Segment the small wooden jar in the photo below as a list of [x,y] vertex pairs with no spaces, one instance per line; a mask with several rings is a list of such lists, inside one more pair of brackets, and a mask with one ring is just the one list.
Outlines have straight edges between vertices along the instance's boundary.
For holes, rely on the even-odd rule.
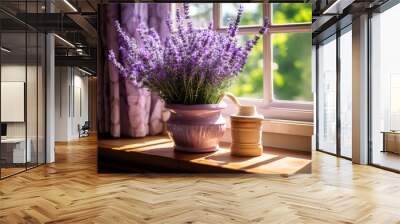
[[231,154],[235,156],[259,156],[263,154],[262,137],[262,124],[263,118],[260,116],[245,116],[231,115],[231,131],[232,141],[231,150]]
[[262,137],[262,124],[264,117],[256,112],[256,106],[250,105],[241,105],[237,98],[231,93],[225,93],[224,97],[225,96],[232,100],[236,105],[238,109],[238,113],[235,115],[231,115],[231,134],[232,140],[231,151],[231,155],[236,156],[259,156],[263,154]]

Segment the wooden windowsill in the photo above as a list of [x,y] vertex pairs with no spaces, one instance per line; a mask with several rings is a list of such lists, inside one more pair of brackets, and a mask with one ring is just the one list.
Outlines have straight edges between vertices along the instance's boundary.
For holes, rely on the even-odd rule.
[[230,155],[229,144],[221,143],[220,148],[217,152],[212,153],[190,154],[178,152],[173,149],[174,145],[172,141],[166,136],[156,136],[137,139],[127,139],[99,140],[98,145],[98,162],[99,172],[109,172],[115,170],[127,172],[137,170],[145,170],[161,172],[208,173],[245,173],[282,175],[286,176],[298,173],[305,173],[310,172],[311,166],[311,152],[298,152],[290,150],[271,148],[265,148],[263,155],[256,157],[236,157]]
[[[287,120],[277,119],[264,119],[263,124],[263,132],[268,133],[272,133],[289,135],[304,136],[311,137],[313,134],[314,130],[314,126],[312,122],[298,121]],[[226,122],[227,124],[227,128],[230,129],[230,120],[229,116],[225,116]]]
[[263,125],[263,131],[266,132],[281,134],[293,135],[302,136],[310,136],[310,138],[313,134],[314,124],[311,122],[293,121],[287,120],[269,119],[265,119]]

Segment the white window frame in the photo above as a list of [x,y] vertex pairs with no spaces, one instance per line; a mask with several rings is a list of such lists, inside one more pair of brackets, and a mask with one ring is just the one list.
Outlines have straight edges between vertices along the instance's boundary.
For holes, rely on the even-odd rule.
[[[243,97],[239,97],[239,101],[243,104],[255,105],[259,113],[265,116],[266,119],[276,119],[313,122],[313,101],[308,102],[304,101],[294,101],[278,100],[274,99],[273,94],[272,49],[272,34],[279,33],[301,33],[312,32],[311,23],[299,23],[276,25],[272,24],[272,19],[268,32],[265,33],[263,37],[263,92],[263,99],[259,99]],[[221,13],[221,3],[212,3],[212,17],[214,29],[219,32],[226,32],[226,27],[222,27],[220,19]],[[262,26],[243,26],[239,27],[238,34],[256,34]],[[272,3],[258,3],[263,5],[263,17],[272,18]],[[227,113],[231,114],[236,110],[235,105],[228,100],[224,100],[228,104]],[[178,8],[183,8],[183,3],[176,3]]]

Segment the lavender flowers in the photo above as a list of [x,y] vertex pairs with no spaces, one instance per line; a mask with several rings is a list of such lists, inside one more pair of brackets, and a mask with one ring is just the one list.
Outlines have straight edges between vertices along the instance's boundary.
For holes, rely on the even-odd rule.
[[[154,29],[141,24],[138,29],[140,40],[135,40],[122,30],[117,21],[116,26],[120,41],[120,54],[123,61],[117,59],[113,51],[109,51],[109,59],[119,71],[123,78],[129,78],[136,86],[145,87],[152,91],[157,92],[167,104],[209,104],[218,103],[220,97],[229,86],[234,78],[242,71],[250,51],[267,29],[268,19],[264,18],[264,24],[253,40],[247,41],[245,46],[239,46],[236,36],[243,9],[241,5],[238,11],[236,19],[230,22],[226,33],[216,32],[211,22],[208,29],[195,29],[189,16],[189,4],[184,4],[183,16],[178,8],[176,12],[176,21],[177,31],[173,31],[172,22],[167,18],[166,22],[170,32],[163,44]],[[139,46],[138,42],[143,43]]]

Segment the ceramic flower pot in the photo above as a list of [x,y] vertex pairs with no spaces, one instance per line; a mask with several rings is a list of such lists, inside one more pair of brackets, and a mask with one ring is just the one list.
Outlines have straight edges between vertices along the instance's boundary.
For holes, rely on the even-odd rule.
[[183,152],[194,153],[214,152],[218,150],[218,144],[226,129],[226,125],[225,120],[221,114],[221,111],[227,106],[223,104],[210,104],[188,105],[180,105],[176,104],[172,105],[166,105],[166,107],[171,113],[169,120],[167,122],[167,129],[175,144],[175,150]]

